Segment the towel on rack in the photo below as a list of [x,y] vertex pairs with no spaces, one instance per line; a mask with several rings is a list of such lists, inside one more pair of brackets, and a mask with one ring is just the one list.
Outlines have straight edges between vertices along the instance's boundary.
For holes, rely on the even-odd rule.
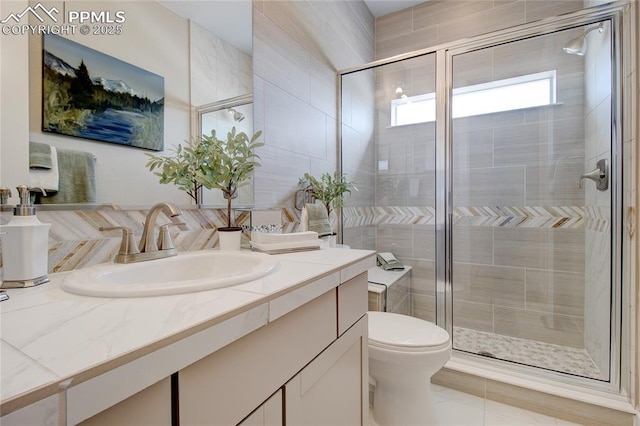
[[45,204],[80,203],[96,203],[96,195],[95,158],[93,154],[81,151],[58,148],[57,153],[59,176],[59,187],[58,192],[46,197],[41,197],[41,203]]
[[319,237],[330,235],[333,235],[326,208],[320,204],[314,204],[306,203],[301,214],[301,231],[313,231],[317,232]]
[[28,186],[42,188],[49,193],[50,192],[58,191],[59,187],[59,171],[57,154],[57,150],[55,146],[48,146],[51,154],[51,168],[29,168],[28,175]]
[[52,169],[53,158],[52,147],[48,144],[33,142],[29,142],[29,167],[32,169]]

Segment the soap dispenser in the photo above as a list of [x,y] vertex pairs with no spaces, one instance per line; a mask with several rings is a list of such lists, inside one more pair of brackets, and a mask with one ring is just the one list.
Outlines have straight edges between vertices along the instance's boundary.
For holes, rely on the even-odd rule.
[[20,203],[14,207],[14,214],[10,222],[0,227],[2,232],[1,238],[2,244],[3,280],[1,288],[16,288],[31,287],[48,282],[48,235],[51,224],[40,222],[36,215],[35,208],[31,203],[30,194],[32,190],[44,191],[39,188],[30,188],[25,185],[17,186]]

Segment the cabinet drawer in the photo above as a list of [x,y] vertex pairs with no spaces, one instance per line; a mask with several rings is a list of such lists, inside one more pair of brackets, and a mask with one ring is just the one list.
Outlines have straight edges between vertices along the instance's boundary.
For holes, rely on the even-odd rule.
[[136,394],[106,410],[80,423],[83,426],[105,426],[118,425],[123,426],[127,425],[136,426],[140,425],[171,426],[171,378],[166,378],[144,390]]
[[367,312],[368,306],[368,290],[367,273],[364,272],[342,284],[338,288],[338,335],[341,335]]
[[336,289],[330,291],[209,356],[195,363],[179,372],[180,425],[235,425],[243,419],[300,370],[335,339],[337,326]]
[[59,409],[61,406],[61,401],[64,401],[64,392],[61,392],[22,408],[0,417],[0,425],[5,426],[22,426],[36,424],[40,426],[56,426],[60,424],[59,418],[60,416]]

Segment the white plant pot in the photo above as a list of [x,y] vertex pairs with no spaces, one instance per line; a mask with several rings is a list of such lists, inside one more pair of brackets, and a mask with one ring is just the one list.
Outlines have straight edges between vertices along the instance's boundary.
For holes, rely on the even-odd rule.
[[240,250],[241,246],[242,229],[238,227],[232,227],[230,228],[218,228],[219,242],[219,246],[220,250],[230,251],[231,250]]

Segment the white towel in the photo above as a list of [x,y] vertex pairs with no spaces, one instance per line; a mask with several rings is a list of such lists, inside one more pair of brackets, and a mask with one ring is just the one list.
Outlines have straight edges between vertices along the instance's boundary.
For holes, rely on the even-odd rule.
[[325,206],[321,204],[314,204],[306,203],[302,211],[300,221],[300,227],[302,232],[311,231],[317,232],[319,238],[329,235],[333,235],[331,226],[329,220],[327,211]]
[[29,169],[28,182],[28,187],[38,187],[42,188],[46,191],[59,191],[59,171],[56,147],[51,146],[52,167],[49,169]]

